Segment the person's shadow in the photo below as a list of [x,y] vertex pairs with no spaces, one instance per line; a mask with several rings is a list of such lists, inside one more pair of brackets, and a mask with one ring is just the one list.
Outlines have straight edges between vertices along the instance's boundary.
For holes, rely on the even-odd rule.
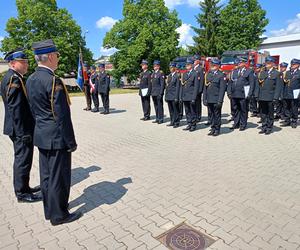
[[73,186],[81,182],[89,177],[91,172],[93,172],[101,170],[101,168],[93,165],[93,166],[88,167],[86,168],[80,167],[73,169],[72,170],[72,175],[71,186]]
[[119,200],[125,195],[128,190],[124,185],[132,183],[132,179],[129,177],[123,178],[115,182],[111,182],[105,181],[90,186],[84,190],[82,195],[69,203],[69,209],[80,206],[77,210],[83,213],[86,213],[104,204],[108,204],[111,205]]

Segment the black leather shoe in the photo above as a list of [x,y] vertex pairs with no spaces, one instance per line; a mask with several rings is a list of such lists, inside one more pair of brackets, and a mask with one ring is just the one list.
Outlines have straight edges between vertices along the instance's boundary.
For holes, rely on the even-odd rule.
[[216,131],[212,130],[208,133],[208,136],[212,136],[215,132]]
[[145,117],[143,117],[139,119],[142,121],[145,121]]
[[102,111],[101,113],[100,111],[100,114],[104,114],[105,112],[106,111]]
[[179,126],[179,124],[174,124],[173,128],[178,128]]
[[234,125],[228,129],[232,130],[240,128],[239,127]]
[[94,108],[90,111],[92,112],[96,113],[94,112],[99,112],[99,109],[98,108]]
[[293,128],[297,128],[297,124],[293,124],[295,123],[291,124],[292,129]]
[[261,130],[260,132],[259,130],[259,134],[265,134],[267,132],[265,130]]
[[287,127],[292,125],[288,122],[284,122],[279,126],[283,127]]
[[158,120],[156,120],[151,123],[158,123]]
[[192,132],[196,130],[196,126],[191,126],[191,129],[190,127],[189,132]]
[[17,195],[17,199],[19,203],[30,203],[37,202],[42,200],[42,196],[40,195],[30,193],[26,193],[26,194]]
[[66,217],[66,218],[59,221],[51,221],[51,224],[54,226],[67,223],[70,223],[78,219],[82,216],[82,213],[80,212],[75,212],[70,214]]
[[213,134],[213,136],[218,136],[220,133],[220,131],[216,130]]
[[163,124],[163,120],[161,120],[156,123],[160,124]]
[[210,122],[207,122],[203,125],[208,126],[212,125],[211,124]]
[[166,125],[166,126],[170,127],[175,125],[172,123],[170,123]]
[[187,131],[191,129],[191,126],[189,124],[187,127],[182,130]]
[[33,188],[30,188],[30,193],[35,193],[41,191],[41,189],[39,185]]
[[266,130],[265,135],[270,135],[272,131],[270,130]]
[[150,120],[150,117],[146,117],[145,116],[144,121]]
[[256,123],[262,123],[262,121],[260,120]]
[[104,113],[102,114],[106,115],[110,113],[109,111],[104,111]]
[[244,127],[241,127],[240,126],[239,131],[243,131],[247,128]]

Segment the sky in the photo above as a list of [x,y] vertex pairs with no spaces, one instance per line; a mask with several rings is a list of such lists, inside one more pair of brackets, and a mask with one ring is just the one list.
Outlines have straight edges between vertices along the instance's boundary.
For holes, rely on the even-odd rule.
[[[77,0],[73,1],[67,0],[57,0],[57,3],[60,8],[66,8],[81,27],[86,38],[87,46],[93,52],[95,60],[102,55],[110,55],[114,50],[102,48],[102,42],[106,32],[111,28],[116,21],[122,18],[122,10],[123,0]],[[285,35],[295,33],[300,33],[300,7],[299,0],[287,0],[283,1],[271,0],[258,0],[261,5],[267,12],[267,18],[269,18],[269,23],[266,29],[265,35],[269,37],[274,36]],[[180,34],[180,45],[185,46],[193,43],[192,37],[193,33],[191,27],[197,25],[195,16],[199,13],[199,0],[164,0],[169,9],[176,9],[178,13],[179,17],[182,21],[182,26],[177,30]],[[7,34],[5,31],[6,23],[9,18],[17,16],[15,0],[0,0],[0,42]],[[229,0],[222,0],[224,5]]]

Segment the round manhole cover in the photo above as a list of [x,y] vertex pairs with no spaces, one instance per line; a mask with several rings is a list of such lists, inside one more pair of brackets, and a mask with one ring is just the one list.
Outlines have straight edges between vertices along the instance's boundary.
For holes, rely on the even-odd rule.
[[166,239],[166,243],[169,248],[176,250],[201,250],[205,249],[206,242],[203,236],[192,230],[188,229],[177,229],[167,235]]

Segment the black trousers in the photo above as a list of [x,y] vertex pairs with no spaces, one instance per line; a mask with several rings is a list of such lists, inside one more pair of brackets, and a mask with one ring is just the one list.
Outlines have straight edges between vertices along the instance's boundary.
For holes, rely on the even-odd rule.
[[157,96],[152,96],[152,98],[154,105],[156,117],[157,122],[158,121],[163,121],[164,115],[163,101],[163,97],[160,97],[160,98]]
[[251,113],[256,114],[258,113],[258,109],[257,102],[256,98],[253,96],[252,96],[249,101],[249,108],[251,109],[249,109]]
[[69,215],[68,208],[68,203],[70,191],[71,179],[71,154],[65,150],[47,150],[39,148],[39,161],[41,189],[42,193],[43,201],[44,208],[45,218],[51,220],[51,222],[57,222],[63,219]]
[[175,100],[170,100],[172,101],[167,101],[170,117],[171,122],[169,122],[173,125],[178,124],[180,123],[179,110],[179,103],[174,101]]
[[91,99],[90,86],[88,85],[84,85],[84,91],[86,100],[87,108],[90,109],[91,109]]
[[297,99],[285,99],[286,107],[286,119],[285,117],[286,122],[288,122],[292,124],[297,124],[298,120],[298,114],[299,100]]
[[276,116],[279,117],[283,117],[283,101],[281,100],[277,100],[274,106],[274,111]]
[[31,142],[23,142],[23,139],[20,137],[10,137],[13,143],[14,151],[13,177],[13,183],[14,189],[16,196],[31,192],[30,191],[29,183],[30,177],[30,171],[32,166],[33,154],[33,143]]
[[191,101],[184,101],[184,105],[186,117],[187,123],[190,126],[196,126],[197,115],[196,110],[196,103],[192,104]]
[[220,131],[221,123],[221,113],[222,107],[218,107],[217,104],[213,103],[208,103],[208,109],[211,115],[211,129],[214,131]]
[[234,117],[234,113],[233,100],[232,99],[234,98],[229,98],[230,100],[230,112],[232,119]]
[[201,120],[202,116],[202,93],[200,93],[197,95],[196,102],[196,114],[197,112],[196,116],[198,120]]
[[144,116],[144,118],[150,118],[151,107],[150,104],[150,96],[141,96],[142,107]]
[[266,131],[267,130],[272,130],[274,122],[274,106],[272,101],[259,101],[260,108],[261,112],[262,130]]
[[181,120],[183,118],[184,106],[183,102],[181,100],[179,103],[179,119]]
[[247,100],[243,98],[232,98],[232,106],[233,110],[234,126],[237,127],[246,128],[247,124],[248,114]]
[[95,108],[99,108],[99,101],[98,92],[95,88],[94,92],[92,92],[92,98],[94,105]]
[[100,93],[101,98],[104,110],[107,111],[109,111],[109,93]]

